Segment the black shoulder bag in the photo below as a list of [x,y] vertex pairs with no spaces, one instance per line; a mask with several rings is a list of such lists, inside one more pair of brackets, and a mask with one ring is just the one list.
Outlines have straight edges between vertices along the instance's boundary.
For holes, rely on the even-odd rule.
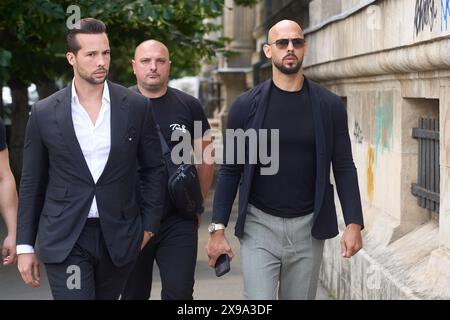
[[194,164],[184,164],[176,165],[172,162],[170,149],[162,134],[159,126],[157,126],[159,136],[162,149],[163,156],[169,176],[168,183],[168,191],[170,199],[178,214],[184,218],[188,219],[192,219],[203,212],[203,201],[200,184],[197,171]]

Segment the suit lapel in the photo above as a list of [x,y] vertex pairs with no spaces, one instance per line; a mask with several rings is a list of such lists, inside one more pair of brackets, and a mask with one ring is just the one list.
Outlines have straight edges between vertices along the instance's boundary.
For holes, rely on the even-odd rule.
[[[262,84],[260,89],[258,93],[256,93],[249,116],[247,121],[248,123],[246,129],[253,129],[258,130],[262,128],[265,116],[268,108],[270,95],[271,86],[272,80],[267,80]],[[249,178],[250,184],[253,179],[254,172],[256,166],[249,163]],[[258,140],[259,138],[259,134],[257,134]]]
[[[115,163],[120,156],[121,148],[120,149],[121,144],[125,143],[126,136],[126,132],[128,125],[129,107],[126,95],[119,93],[114,84],[108,81],[110,97],[111,122],[110,129],[111,144],[110,151],[107,162],[103,171],[97,182],[99,185],[108,173],[114,166]],[[130,137],[135,134],[130,133]]]
[[253,125],[250,127],[258,130],[262,127],[267,110],[269,102],[271,85],[271,80],[266,80],[261,86],[259,93],[256,94],[254,103],[249,117],[253,117]]
[[83,177],[86,177],[90,182],[94,183],[92,176],[88,167],[80,146],[75,132],[72,116],[71,103],[71,85],[66,87],[66,88],[61,99],[59,97],[55,106],[55,111],[57,123],[64,140],[74,157],[75,162],[79,167],[81,171]]
[[305,77],[305,81],[308,86],[312,109],[314,125],[315,136],[316,156],[316,180],[315,205],[314,211],[315,213],[315,218],[320,211],[323,201],[323,194],[324,188],[321,188],[324,183],[325,172],[326,165],[325,160],[325,143],[324,130],[322,118],[323,111],[322,100],[318,95],[316,85]]

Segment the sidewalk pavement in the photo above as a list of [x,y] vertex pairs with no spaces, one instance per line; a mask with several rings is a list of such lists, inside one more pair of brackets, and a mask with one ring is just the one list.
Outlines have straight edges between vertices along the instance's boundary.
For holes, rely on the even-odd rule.
[[[213,269],[208,266],[208,259],[205,251],[205,247],[208,239],[208,234],[207,227],[211,219],[212,203],[211,193],[205,204],[205,212],[202,218],[202,224],[199,230],[199,242],[197,263],[196,270],[196,280],[194,290],[194,299],[199,300],[238,300],[242,299],[243,284],[240,263],[239,240],[233,235],[234,227],[237,215],[237,205],[234,206],[229,225],[226,232],[227,237],[233,249],[235,256],[231,264],[231,271],[227,274],[219,278],[216,277]],[[23,300],[21,299],[43,300],[52,299],[44,267],[41,264],[41,287],[33,289],[23,284],[16,265],[7,267],[0,266],[0,300]],[[153,274],[153,284],[151,300],[160,300],[161,285],[158,268],[155,263]],[[318,291],[316,299],[321,300],[328,300],[332,299],[323,287],[319,285]],[[5,235],[4,223],[0,223],[0,238],[2,242]]]

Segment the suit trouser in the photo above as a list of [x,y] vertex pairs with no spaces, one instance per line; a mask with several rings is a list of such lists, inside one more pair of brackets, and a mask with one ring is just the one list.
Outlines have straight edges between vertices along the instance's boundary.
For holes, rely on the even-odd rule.
[[193,300],[193,292],[198,241],[197,219],[187,220],[171,212],[161,223],[160,231],[141,252],[135,265],[133,270],[128,279],[125,289],[122,294],[122,299],[127,300],[142,300],[149,299],[151,292],[153,266],[155,258],[159,268],[162,288],[161,295],[162,300]]
[[277,298],[282,299],[314,299],[317,291],[318,279],[323,250],[324,240],[318,240],[312,237],[311,232],[313,220],[313,214],[292,218],[281,218],[266,213],[249,204],[243,236],[240,240],[241,246],[241,261],[244,280],[244,297],[248,299],[257,299],[268,300]]
[[45,264],[50,285],[53,297],[58,300],[62,299],[99,300],[117,300],[123,288],[134,261],[122,267],[116,267],[113,263],[108,252],[101,229],[99,219],[93,218],[87,220],[86,224],[69,256],[61,263]]

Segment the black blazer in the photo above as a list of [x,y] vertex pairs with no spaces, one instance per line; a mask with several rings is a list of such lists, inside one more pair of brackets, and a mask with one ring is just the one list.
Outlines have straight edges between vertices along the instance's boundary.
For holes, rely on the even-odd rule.
[[[71,114],[71,85],[38,102],[32,107],[27,126],[24,146],[23,165],[19,197],[19,205],[17,235],[17,244],[35,245],[35,240],[38,235],[41,260],[45,263],[58,263],[63,261],[71,251],[85,224],[94,195],[96,196],[102,232],[112,260],[116,266],[122,266],[134,259],[138,255],[143,237],[143,230],[158,232],[164,201],[164,192],[167,178],[165,173],[160,144],[158,135],[148,99],[116,84],[108,82],[111,107],[111,150],[104,170],[96,184],[93,179],[81,150],[75,132]],[[142,185],[142,200],[139,208],[139,188],[136,183],[138,165],[140,166]]]
[[[338,234],[338,230],[333,187],[330,182],[330,164],[333,163],[333,171],[346,224],[354,223],[359,224],[363,227],[363,218],[356,170],[352,157],[347,121],[347,114],[340,98],[328,90],[305,78],[305,83],[308,87],[312,105],[316,142],[316,154],[317,168],[315,189],[314,220],[312,235],[318,239],[332,238]],[[235,229],[236,236],[241,237],[243,234],[248,202],[255,166],[250,164],[248,160],[248,140],[246,140],[245,148],[246,164],[230,164],[224,163],[220,168],[213,205],[213,222],[227,225],[239,182],[239,206],[238,217]],[[271,80],[268,80],[240,95],[230,108],[227,128],[232,129],[241,128],[245,130],[252,128],[257,129],[262,127],[269,100],[271,85]],[[225,136],[224,149],[224,162],[226,149],[226,138]]]

